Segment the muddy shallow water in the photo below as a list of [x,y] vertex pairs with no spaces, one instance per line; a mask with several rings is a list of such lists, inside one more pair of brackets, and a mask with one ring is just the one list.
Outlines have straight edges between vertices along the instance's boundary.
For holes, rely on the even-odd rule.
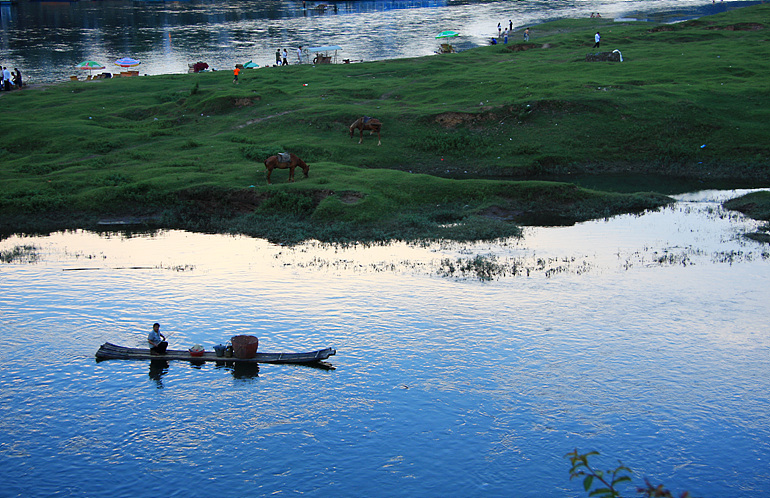
[[[695,496],[761,496],[769,493],[770,333],[770,249],[741,236],[757,224],[719,206],[721,201],[742,192],[711,191],[679,196],[679,203],[662,210],[555,228],[526,227],[523,238],[476,244],[389,245],[343,248],[311,243],[287,248],[256,239],[172,231],[132,237],[76,232],[39,237],[15,237],[0,241],[0,252],[18,255],[0,266],[0,398],[0,470],[8,495],[137,496],[142,488],[163,495],[243,495],[298,494],[345,496],[584,496],[578,482],[570,482],[565,454],[575,448],[600,451],[599,466],[607,469],[619,459],[636,471],[635,485],[646,476],[677,491],[690,490]],[[175,349],[202,343],[207,349],[239,333],[257,334],[263,351],[296,351],[335,346],[334,372],[287,365],[262,365],[258,372],[240,372],[212,365],[111,361],[96,363],[92,355],[103,341],[138,347],[156,320]]]

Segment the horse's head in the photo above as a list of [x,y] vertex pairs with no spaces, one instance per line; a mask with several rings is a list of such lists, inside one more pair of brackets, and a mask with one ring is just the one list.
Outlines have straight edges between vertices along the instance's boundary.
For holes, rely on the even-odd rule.
[[354,130],[363,128],[363,118],[359,118],[351,124],[349,129],[350,131],[350,138],[352,138],[354,134]]
[[302,169],[305,177],[309,177],[309,165],[304,162],[303,160],[298,158],[298,164]]

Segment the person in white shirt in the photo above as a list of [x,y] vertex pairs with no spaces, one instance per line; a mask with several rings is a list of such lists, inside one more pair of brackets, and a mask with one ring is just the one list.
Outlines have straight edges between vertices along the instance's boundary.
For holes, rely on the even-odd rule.
[[150,349],[152,353],[161,354],[166,354],[166,350],[168,346],[165,336],[159,331],[160,327],[160,323],[156,323],[153,325],[153,329],[148,335],[148,342],[151,347]]
[[3,72],[3,89],[7,91],[11,91],[11,86],[12,80],[11,73],[8,69],[7,67],[3,67],[2,74]]

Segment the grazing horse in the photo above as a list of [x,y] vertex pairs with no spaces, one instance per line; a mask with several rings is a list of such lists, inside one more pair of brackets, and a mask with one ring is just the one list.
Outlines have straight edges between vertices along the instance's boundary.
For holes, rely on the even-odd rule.
[[350,136],[352,139],[355,129],[360,130],[360,137],[359,144],[362,144],[363,132],[365,130],[370,130],[370,135],[377,131],[378,136],[378,146],[381,145],[380,133],[382,124],[377,118],[361,117],[352,124],[350,126]]
[[267,183],[271,185],[270,177],[273,169],[290,169],[289,182],[294,182],[294,169],[299,166],[303,171],[305,177],[308,177],[309,167],[305,162],[293,153],[281,153],[279,154],[268,157],[264,162],[265,166],[267,169]]

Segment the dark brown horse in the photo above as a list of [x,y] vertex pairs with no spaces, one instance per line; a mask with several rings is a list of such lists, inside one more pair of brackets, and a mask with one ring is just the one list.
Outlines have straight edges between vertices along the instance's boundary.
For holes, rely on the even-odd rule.
[[350,126],[350,136],[352,139],[355,129],[360,130],[360,137],[359,144],[362,144],[363,134],[363,130],[370,130],[370,135],[377,131],[378,136],[378,146],[381,145],[380,133],[382,124],[377,118],[361,117],[352,124]]
[[267,169],[267,183],[271,184],[270,177],[273,169],[290,169],[289,182],[294,182],[294,171],[296,167],[300,167],[303,171],[305,177],[308,177],[309,167],[305,162],[293,153],[281,153],[281,154],[270,156],[264,162],[265,166]]

